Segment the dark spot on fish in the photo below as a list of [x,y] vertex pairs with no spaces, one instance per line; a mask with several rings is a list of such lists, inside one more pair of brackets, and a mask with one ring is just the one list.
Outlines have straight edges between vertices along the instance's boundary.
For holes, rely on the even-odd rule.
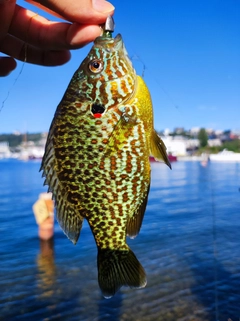
[[[85,186],[85,190],[88,192],[91,192],[92,188],[93,187],[87,186]],[[91,183],[91,180],[90,181]]]
[[101,125],[102,123],[102,121],[98,119],[97,119],[95,123],[97,125]]
[[75,185],[71,185],[71,189],[74,191],[80,190],[79,189],[79,187]]
[[[68,146],[68,148],[67,148],[69,152],[74,151],[75,151],[75,148],[72,146]],[[71,141],[72,140],[68,141],[71,142]]]
[[68,128],[75,129],[75,124],[74,124],[70,122],[67,122],[64,124],[66,129],[67,128],[70,129]]
[[56,156],[60,156],[60,155],[65,153],[66,149],[67,148],[61,147],[56,147],[55,150],[55,154]]
[[98,140],[97,142],[97,139],[92,139],[91,142],[91,144],[97,144]]
[[76,202],[77,204],[78,194],[77,193],[73,193],[69,192],[67,196],[68,201],[70,202],[74,202],[75,203]]
[[106,138],[102,140],[103,145],[104,144],[107,144],[108,142],[108,138],[107,140]]
[[93,104],[91,108],[91,111],[93,115],[96,114],[103,114],[105,110],[105,109],[104,105],[100,104]]

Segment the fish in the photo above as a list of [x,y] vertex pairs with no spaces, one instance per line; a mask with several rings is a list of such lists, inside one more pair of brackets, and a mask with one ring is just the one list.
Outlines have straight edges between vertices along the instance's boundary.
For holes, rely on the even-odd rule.
[[153,120],[153,109],[150,93],[143,79],[137,74],[129,58],[121,34],[113,38],[114,25],[113,18],[109,16],[103,29],[103,34],[96,38],[90,51],[74,74],[56,110],[48,135],[41,167],[45,181],[53,195],[55,203],[57,220],[63,231],[74,244],[78,241],[84,219],[88,222],[96,243],[97,251],[98,283],[104,297],[110,299],[123,285],[132,288],[142,288],[146,286],[147,280],[145,271],[126,241],[127,236],[133,238],[137,236],[141,227],[148,199],[151,171],[149,159],[149,155],[171,167],[167,154],[165,145],[154,129]]

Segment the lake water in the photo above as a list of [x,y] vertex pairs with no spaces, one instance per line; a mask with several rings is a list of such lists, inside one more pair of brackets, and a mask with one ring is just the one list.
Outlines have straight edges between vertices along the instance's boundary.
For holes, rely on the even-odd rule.
[[148,282],[146,288],[139,290],[123,288],[111,299],[107,300],[102,297],[97,281],[96,254],[96,247],[87,223],[85,222],[80,238],[76,246],[72,245],[56,223],[54,241],[49,243],[40,242],[37,235],[37,227],[32,211],[32,206],[41,192],[46,191],[39,170],[40,162],[27,162],[0,160],[0,320],[8,320],[36,321],[40,320],[115,321],[213,321],[239,321],[240,317],[240,164],[222,163],[210,163],[205,168],[198,162],[175,162],[171,171],[163,164],[152,164],[152,182],[148,205],[141,231],[137,238],[128,242],[147,272]]

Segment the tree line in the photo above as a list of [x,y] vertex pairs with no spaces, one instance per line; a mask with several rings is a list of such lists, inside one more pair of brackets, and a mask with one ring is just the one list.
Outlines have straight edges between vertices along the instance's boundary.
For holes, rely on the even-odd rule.
[[8,142],[10,147],[14,147],[18,146],[25,141],[30,141],[37,142],[41,139],[42,135],[41,133],[27,133],[25,134],[16,135],[14,134],[0,134],[0,142]]
[[198,134],[198,136],[200,147],[200,151],[218,152],[223,150],[224,149],[235,152],[240,152],[240,141],[239,139],[235,139],[227,141],[222,142],[222,145],[220,146],[209,147],[208,144],[208,135],[205,129],[203,128],[201,128]]

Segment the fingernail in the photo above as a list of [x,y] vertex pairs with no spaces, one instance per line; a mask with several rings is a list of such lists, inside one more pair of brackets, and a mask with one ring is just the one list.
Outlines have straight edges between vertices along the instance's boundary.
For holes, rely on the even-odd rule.
[[97,11],[104,13],[110,12],[114,11],[115,8],[114,7],[112,4],[104,0],[92,0],[93,8]]

